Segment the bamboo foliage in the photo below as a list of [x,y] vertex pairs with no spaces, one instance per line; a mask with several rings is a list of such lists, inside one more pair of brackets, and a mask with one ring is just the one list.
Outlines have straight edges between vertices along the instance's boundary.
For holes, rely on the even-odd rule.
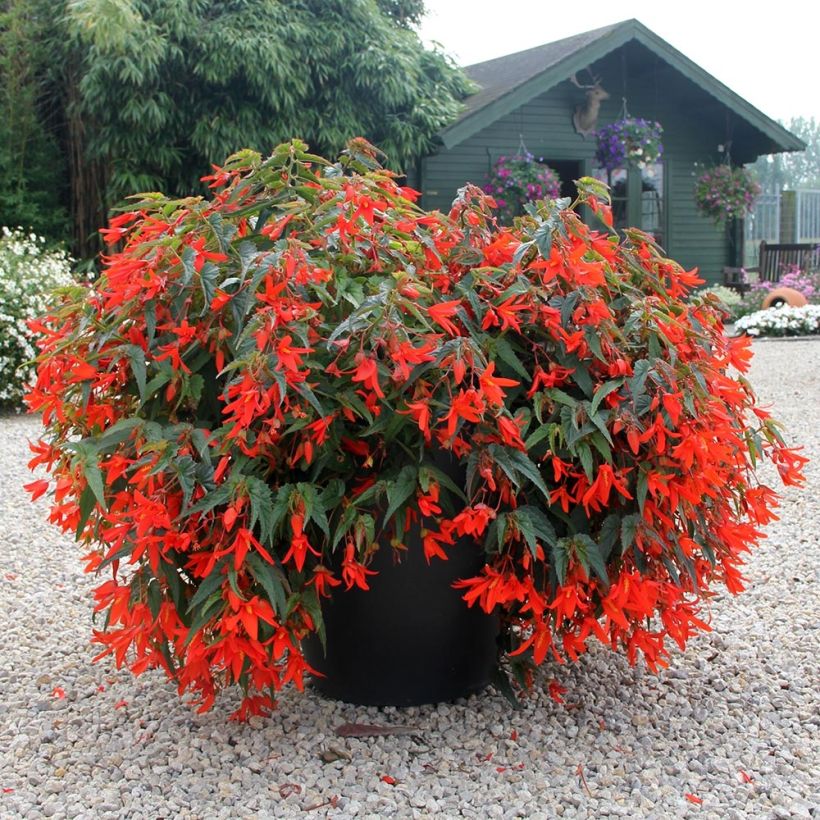
[[418,21],[423,7],[419,0],[72,0],[50,5],[41,0],[26,4],[40,9],[40,38],[48,42],[52,82],[63,112],[59,135],[69,167],[75,252],[86,257],[96,250],[95,228],[104,223],[107,209],[131,192],[161,189],[178,196],[200,191],[199,177],[215,162],[244,146],[264,151],[289,137],[300,136],[319,152],[336,154],[352,136],[364,135],[386,153],[393,168],[401,169],[432,148],[435,134],[459,114],[461,99],[473,88],[466,78],[442,53],[425,49],[411,26]]

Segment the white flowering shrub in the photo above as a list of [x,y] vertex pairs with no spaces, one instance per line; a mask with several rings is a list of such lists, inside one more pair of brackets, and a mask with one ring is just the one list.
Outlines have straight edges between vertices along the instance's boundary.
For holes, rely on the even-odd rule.
[[72,284],[76,281],[71,272],[72,260],[63,250],[47,250],[44,238],[21,230],[2,227],[0,231],[0,408],[17,407],[21,405],[25,386],[34,375],[34,368],[26,365],[37,353],[27,326],[27,320],[43,315],[47,308],[49,294],[55,288]]
[[809,304],[801,307],[794,307],[783,305],[756,312],[738,319],[734,326],[736,330],[752,336],[774,336],[778,337],[820,334],[820,305]]

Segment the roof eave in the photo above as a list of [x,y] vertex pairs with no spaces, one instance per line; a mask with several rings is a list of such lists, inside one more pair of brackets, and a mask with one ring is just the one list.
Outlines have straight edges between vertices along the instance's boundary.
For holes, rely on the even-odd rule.
[[627,42],[633,36],[631,28],[627,29],[628,23],[624,27],[615,29],[594,42],[563,59],[540,74],[528,80],[501,97],[476,110],[443,130],[439,135],[446,149],[451,149],[493,122],[510,113],[533,98],[548,91],[556,85]]
[[538,75],[528,80],[506,94],[471,113],[442,131],[440,137],[446,149],[451,149],[487,126],[586,67],[633,39],[647,47],[721,103],[742,117],[778,146],[778,152],[789,152],[806,150],[806,144],[778,123],[772,120],[638,21],[633,19],[626,21],[610,32],[565,58]]

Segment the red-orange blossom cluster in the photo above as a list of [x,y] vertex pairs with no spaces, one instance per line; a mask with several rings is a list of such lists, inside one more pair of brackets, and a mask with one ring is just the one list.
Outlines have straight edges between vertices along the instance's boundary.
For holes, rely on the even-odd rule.
[[[47,435],[33,446],[32,466],[45,465],[52,477],[29,485],[35,495],[53,489],[51,521],[87,544],[86,568],[109,575],[96,590],[95,610],[106,617],[94,640],[135,672],[161,667],[208,709],[220,687],[239,682],[245,694],[240,716],[271,708],[276,691],[292,680],[299,688],[307,670],[299,640],[321,625],[321,598],[374,582],[367,563],[384,529],[399,552],[409,527],[420,526],[427,560],[447,560],[448,547],[467,536],[487,553],[481,574],[458,582],[467,604],[503,613],[508,662],[528,681],[531,663],[578,657],[591,636],[655,667],[665,664],[668,637],[681,646],[704,624],[697,607],[715,583],[742,590],[741,557],[772,518],[776,495],[753,478],[756,458],[773,459],[786,483],[798,483],[803,458],[787,448],[743,376],[751,355],[745,339],[727,339],[714,302],[684,299],[697,278],[669,260],[643,234],[591,230],[566,203],[545,203],[510,230],[495,226],[486,195],[467,187],[446,216],[417,209],[414,193],[374,166],[369,148],[359,143],[334,167],[294,143],[280,147],[268,161],[246,151],[210,176],[213,199],[171,202],[156,195],[139,200],[104,232],[110,244],[121,244],[94,285],[65,293],[51,314],[34,324],[42,352],[29,406],[43,416]],[[452,451],[466,469],[466,485],[453,488],[430,455],[437,450]],[[609,222],[606,196],[592,180],[579,185],[579,201]]]

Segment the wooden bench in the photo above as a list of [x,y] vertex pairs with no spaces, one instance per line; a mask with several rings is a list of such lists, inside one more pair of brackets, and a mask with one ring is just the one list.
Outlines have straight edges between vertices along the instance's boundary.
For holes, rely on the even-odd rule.
[[750,283],[746,280],[745,273],[759,273],[759,281],[778,282],[783,274],[794,266],[804,271],[820,271],[820,245],[812,244],[770,244],[761,240],[758,265],[747,269],[728,267],[723,268],[724,285],[735,289],[742,295],[750,289]]

